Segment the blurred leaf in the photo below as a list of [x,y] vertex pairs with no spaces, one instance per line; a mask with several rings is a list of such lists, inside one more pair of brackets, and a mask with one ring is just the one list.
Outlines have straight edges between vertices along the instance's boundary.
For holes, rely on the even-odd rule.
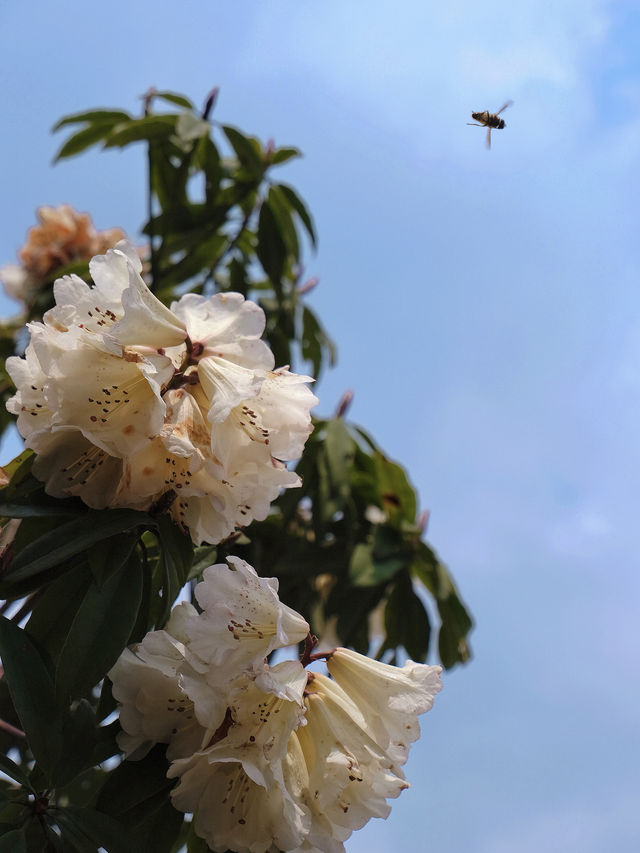
[[194,105],[186,96],[176,93],[168,91],[157,91],[153,93],[153,99],[161,99],[168,102],[189,110],[193,110],[195,109]]
[[187,580],[198,578],[206,568],[214,564],[217,560],[217,546],[199,546],[194,549],[193,563],[190,570]]
[[407,551],[403,541],[393,529],[385,525],[375,525],[372,541],[366,544],[358,544],[354,550],[349,569],[349,574],[352,581],[357,587],[368,586],[374,586],[391,578],[402,569],[407,567],[408,559]]
[[226,125],[222,125],[222,129],[233,149],[241,165],[251,174],[257,177],[262,177],[265,170],[265,164],[261,155],[259,143],[254,138],[248,137],[232,126]]
[[52,129],[52,133],[67,125],[80,123],[99,124],[113,124],[130,119],[129,113],[119,110],[113,110],[100,109],[96,110],[84,111],[66,116],[59,120]]
[[295,190],[288,185],[280,183],[275,185],[283,195],[292,209],[297,213],[307,231],[313,247],[316,248],[317,244],[317,238],[313,222],[310,214],[305,204]]
[[403,646],[412,660],[422,662],[426,660],[429,646],[430,630],[429,618],[422,602],[413,589],[408,572],[403,572],[399,576],[386,603],[384,616],[385,622],[386,637],[385,646],[392,648]]
[[49,780],[60,755],[62,744],[62,722],[57,707],[53,680],[38,650],[26,632],[2,616],[0,620],[0,655],[13,703],[35,758]]
[[9,463],[2,468],[11,480],[11,486],[15,487],[30,473],[35,457],[34,451],[30,449],[25,449]]
[[279,293],[281,289],[281,280],[283,275],[286,256],[286,248],[279,231],[278,225],[273,212],[266,202],[261,205],[258,221],[258,225],[256,254],[265,272]]
[[409,482],[405,471],[402,467],[386,458],[382,453],[376,453],[375,458],[378,475],[379,492],[383,507],[390,521],[397,524],[403,520],[407,522],[415,522],[417,507],[416,494]]
[[286,162],[294,158],[302,157],[302,155],[299,149],[294,147],[283,147],[275,150],[270,158],[270,163],[274,165],[278,165]]
[[89,586],[78,609],[58,659],[56,674],[56,687],[61,697],[77,698],[87,694],[90,690],[114,664],[126,645],[135,623],[142,592],[142,573],[138,559],[133,555],[118,571],[114,573],[99,588],[94,580]]
[[0,754],[0,770],[24,787],[31,791],[33,790],[27,774],[7,756],[1,753]]
[[0,835],[0,853],[33,853],[33,851],[29,851],[26,842],[25,828],[15,829]]
[[272,186],[269,191],[266,203],[270,208],[279,232],[281,238],[286,248],[287,252],[294,262],[298,261],[300,253],[298,239],[295,226],[290,213],[290,209],[286,198],[280,189],[276,186]]
[[95,144],[104,140],[108,136],[111,131],[111,125],[106,123],[100,123],[91,125],[78,131],[68,138],[58,151],[53,160],[53,164],[67,157],[75,156]]
[[123,147],[137,141],[151,141],[167,139],[174,130],[177,118],[176,114],[154,114],[120,123],[108,134],[104,144],[104,148]]

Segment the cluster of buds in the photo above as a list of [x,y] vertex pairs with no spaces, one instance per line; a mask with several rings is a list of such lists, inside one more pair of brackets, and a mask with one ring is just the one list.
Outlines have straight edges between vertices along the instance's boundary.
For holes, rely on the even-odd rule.
[[[339,647],[325,654],[310,654],[309,627],[304,618],[278,600],[276,579],[260,579],[251,566],[238,558],[228,558],[229,565],[211,565],[194,591],[200,611],[186,601],[176,606],[164,630],[150,632],[139,645],[125,651],[109,674],[120,709],[120,745],[129,759],[141,759],[155,743],[167,743],[168,776],[179,780],[170,794],[174,807],[194,814],[194,830],[215,851],[246,853],[276,850],[339,853],[349,835],[373,817],[386,817],[390,809],[387,800],[398,796],[407,786],[401,767],[407,759],[410,744],[419,736],[418,716],[432,708],[434,695],[440,690],[440,667],[408,662],[399,669]],[[307,639],[302,660],[284,660],[270,667],[266,659],[271,652]],[[329,675],[307,669],[308,663],[325,660]]]
[[57,207],[43,206],[36,211],[38,224],[29,230],[26,242],[18,252],[19,264],[9,264],[0,268],[0,280],[8,296],[29,305],[46,284],[50,282],[56,271],[73,263],[87,261],[95,255],[103,253],[125,237],[121,228],[114,228],[101,231],[96,230],[89,214],[76,212],[70,205],[64,204]]
[[217,543],[254,519],[264,519],[281,489],[298,485],[299,477],[284,464],[300,457],[311,427],[310,410],[318,401],[305,384],[313,380],[281,368],[275,371],[273,353],[261,338],[266,321],[261,307],[236,293],[221,293],[208,297],[188,293],[168,308],[152,294],[141,277],[141,262],[133,247],[123,240],[113,249],[90,260],[93,287],[74,275],[59,278],[54,285],[55,306],[39,322],[29,323],[30,339],[24,358],[10,357],[6,368],[18,390],[6,407],[18,417],[18,430],[37,455],[33,471],[55,498],[76,495],[94,509],[116,506],[147,509],[161,503],[195,542]]

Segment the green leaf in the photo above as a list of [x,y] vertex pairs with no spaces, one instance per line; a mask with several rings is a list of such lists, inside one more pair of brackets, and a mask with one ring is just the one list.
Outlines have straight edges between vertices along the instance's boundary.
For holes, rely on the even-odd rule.
[[260,146],[256,139],[248,137],[232,126],[223,125],[222,129],[233,149],[241,165],[253,175],[261,178],[265,170],[265,164],[261,155]]
[[271,209],[282,240],[288,253],[295,263],[298,261],[300,252],[298,239],[294,223],[290,213],[290,208],[284,195],[279,188],[276,186],[270,188],[266,203]]
[[472,622],[463,604],[457,596],[451,595],[445,600],[438,602],[438,608],[442,621],[438,637],[438,643],[439,655],[443,665],[448,670],[458,663],[463,663],[469,660],[471,653],[466,638],[472,627]]
[[55,782],[58,787],[68,784],[84,770],[90,768],[93,763],[94,748],[97,740],[97,729],[95,717],[92,709],[88,702],[83,699],[71,706],[63,725],[63,740],[62,757],[54,772]]
[[126,112],[119,110],[98,109],[96,110],[84,111],[66,116],[59,120],[52,129],[52,133],[69,124],[87,123],[92,124],[113,124],[130,119],[132,117]]
[[125,827],[111,817],[94,809],[84,808],[77,808],[69,806],[63,809],[58,817],[59,822],[64,816],[66,826],[72,825],[93,844],[103,847],[110,853],[135,853],[137,848],[132,839],[130,839]]
[[75,822],[66,813],[66,808],[58,812],[56,816],[56,821],[61,831],[61,836],[65,851],[70,850],[75,851],[75,853],[97,853],[98,849],[98,844],[90,839],[86,834],[77,827]]
[[139,526],[155,526],[155,521],[145,513],[127,509],[114,509],[110,510],[90,510],[81,517],[60,526],[46,533],[20,551],[13,560],[6,575],[6,579],[12,583],[32,577],[49,568],[55,566],[84,551],[96,543]]
[[358,544],[354,550],[349,568],[349,575],[353,583],[358,587],[367,586],[374,586],[391,578],[403,568],[408,568],[408,554],[406,546],[402,538],[397,531],[387,525],[375,525],[371,543],[365,544]]
[[56,673],[56,687],[59,695],[65,699],[69,696],[76,698],[87,694],[114,664],[127,643],[136,619],[142,592],[142,570],[137,558],[133,555],[119,570],[111,575],[99,588],[95,582],[90,585],[79,607],[59,656]]
[[144,820],[137,824],[134,831],[137,842],[138,853],[171,853],[174,847],[174,843],[180,834],[186,816],[172,805],[167,796],[164,802]]
[[2,468],[11,481],[11,486],[16,486],[30,473],[35,457],[34,451],[27,448]]
[[265,272],[279,293],[281,289],[281,283],[286,257],[286,248],[278,227],[273,211],[267,203],[263,203],[260,209],[258,224],[256,254]]
[[194,558],[192,566],[188,576],[187,580],[198,578],[204,570],[215,563],[217,559],[217,546],[199,546],[194,549]]
[[20,828],[8,832],[4,834],[0,835],[0,853],[31,853],[27,848],[24,828]]
[[111,130],[111,124],[103,123],[105,124],[93,124],[73,134],[60,148],[54,158],[53,162],[55,163],[62,159],[74,156],[103,140],[108,136]]
[[26,627],[27,632],[41,648],[45,649],[55,663],[69,631],[74,618],[91,581],[91,574],[83,564],[59,577],[47,586],[35,603]]
[[349,491],[349,474],[355,455],[355,443],[343,419],[338,417],[328,421],[324,446],[333,488],[340,494],[344,496]]
[[294,158],[302,157],[300,150],[294,147],[282,147],[275,150],[270,158],[270,163],[273,165],[278,165],[288,161]]
[[293,210],[297,213],[307,231],[313,247],[316,248],[317,244],[317,239],[314,225],[310,214],[305,204],[297,193],[291,186],[284,184],[277,184],[278,189],[280,190]]
[[176,93],[168,91],[158,91],[153,93],[153,97],[154,99],[158,98],[186,109],[191,110],[195,109],[194,105],[186,96]]
[[131,532],[124,534],[120,534],[104,542],[99,543],[91,547],[87,552],[87,557],[92,575],[98,587],[113,573],[119,569],[129,558],[139,538],[136,532]]
[[422,662],[426,659],[429,647],[430,625],[428,615],[422,602],[413,589],[408,573],[402,573],[395,584],[385,606],[385,623],[386,637],[385,646],[392,648],[400,646],[405,648],[411,659],[418,662]]
[[165,797],[171,787],[175,784],[175,780],[167,779],[166,774],[169,764],[165,756],[166,746],[159,743],[146,757],[139,761],[123,761],[108,777],[99,795],[96,806],[101,811],[118,818],[130,825],[144,819],[151,809],[149,804],[154,804],[158,795]]
[[49,780],[61,753],[62,741],[62,723],[57,707],[53,680],[38,650],[26,632],[4,617],[0,617],[0,654],[13,703],[35,759]]
[[104,148],[123,147],[137,141],[153,141],[167,139],[174,131],[177,118],[176,114],[163,114],[159,115],[150,115],[120,123],[108,134],[104,144]]
[[78,515],[77,508],[59,503],[45,505],[10,503],[0,503],[0,516],[12,518],[47,517],[70,515]]
[[388,459],[381,453],[376,453],[375,457],[378,476],[378,486],[381,502],[390,522],[397,525],[404,521],[411,523],[415,522],[417,507],[417,501],[415,491],[409,482],[404,468]]
[[7,756],[1,753],[0,754],[0,770],[24,787],[33,792],[33,790],[27,774],[25,774],[21,767],[16,764]]

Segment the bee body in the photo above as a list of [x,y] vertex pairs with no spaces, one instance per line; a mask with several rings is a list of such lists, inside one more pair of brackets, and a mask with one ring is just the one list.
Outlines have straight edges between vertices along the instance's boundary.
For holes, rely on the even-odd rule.
[[[504,119],[500,118],[500,113],[510,106],[513,102],[509,100],[495,113],[491,113],[487,110],[476,112],[472,112],[472,118],[477,122],[477,126],[488,127],[486,142],[488,148],[491,148],[491,129],[503,129],[506,125]],[[468,124],[474,124],[473,122]]]

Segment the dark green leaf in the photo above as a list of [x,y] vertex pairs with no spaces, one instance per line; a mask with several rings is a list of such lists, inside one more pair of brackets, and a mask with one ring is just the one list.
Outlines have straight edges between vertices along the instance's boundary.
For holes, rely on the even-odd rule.
[[167,139],[174,132],[177,116],[172,114],[151,115],[118,124],[108,135],[104,143],[104,148],[123,147],[137,141],[153,141]]
[[84,699],[72,705],[65,719],[63,726],[63,741],[62,756],[54,774],[56,786],[60,786],[68,784],[82,771],[89,768],[93,763],[93,756],[97,735],[97,729],[95,717],[92,709],[88,702]]
[[13,583],[38,574],[46,569],[59,564],[79,553],[83,552],[94,544],[115,535],[139,526],[155,526],[155,521],[145,513],[127,509],[113,509],[100,511],[91,510],[81,517],[60,526],[40,537],[20,551],[13,560],[6,578]]
[[0,770],[24,787],[29,790],[33,790],[27,774],[7,756],[1,753],[0,754]]
[[472,622],[464,606],[457,595],[452,595],[444,600],[438,602],[438,608],[442,622],[439,633],[438,640],[439,655],[444,667],[448,669],[459,663],[463,663],[469,660],[471,653],[466,638],[472,626]]
[[99,543],[91,547],[87,552],[87,558],[94,580],[99,587],[107,577],[119,569],[129,558],[138,540],[138,534],[130,532],[125,534],[120,534],[104,542]]
[[60,811],[56,816],[56,821],[61,831],[61,836],[64,846],[65,851],[72,850],[76,853],[97,853],[98,849],[98,844],[90,839],[83,831],[78,828],[75,822],[67,815],[66,809]]
[[194,110],[194,104],[186,97],[180,94],[168,91],[157,91],[152,94],[154,99],[158,98],[186,109],[190,110]]
[[278,165],[288,161],[291,159],[302,156],[300,150],[294,147],[283,147],[275,150],[275,151],[270,158],[270,163],[273,165]]
[[290,257],[294,263],[298,262],[300,253],[298,239],[295,226],[290,213],[290,209],[286,199],[280,189],[276,186],[270,188],[266,203],[271,209],[282,240]]
[[259,143],[254,139],[246,136],[235,128],[227,125],[223,125],[222,129],[232,147],[242,166],[251,174],[260,177],[264,174],[265,168],[265,164],[261,155]]
[[135,853],[136,846],[129,836],[125,827],[108,815],[89,808],[75,808],[70,806],[63,809],[58,819],[59,821],[64,814],[65,826],[74,825],[79,832],[95,845],[103,847],[110,853]]
[[137,845],[138,853],[171,853],[175,842],[179,835],[183,825],[185,816],[172,805],[167,796],[163,804],[135,827],[135,836],[138,841]]
[[416,661],[422,662],[426,659],[429,647],[430,627],[429,619],[423,604],[413,589],[408,573],[402,573],[395,584],[385,606],[385,614],[386,646],[393,648],[400,646],[404,647],[411,658]]
[[281,283],[286,257],[286,248],[278,227],[273,211],[267,204],[263,203],[260,209],[258,225],[256,254],[267,275],[278,293],[281,289]]
[[166,746],[159,743],[145,758],[139,761],[123,761],[108,777],[97,800],[97,809],[129,823],[134,822],[133,816],[144,819],[145,805],[152,801],[159,794],[164,796],[176,781],[167,779],[166,774],[169,765],[165,756]]
[[349,473],[355,454],[355,444],[342,418],[334,418],[328,422],[324,444],[333,489],[343,496],[348,491]]
[[417,501],[415,492],[408,480],[405,470],[399,465],[386,458],[383,454],[379,453],[375,455],[378,475],[378,485],[381,502],[390,522],[398,524],[402,521],[411,523],[416,521]]
[[118,110],[112,110],[100,109],[80,112],[66,116],[59,120],[52,129],[52,133],[69,124],[87,123],[92,124],[96,123],[101,124],[113,124],[130,119],[130,115],[126,112]]
[[12,830],[4,834],[0,835],[0,853],[33,853],[27,848],[24,828]]
[[26,627],[27,632],[38,644],[40,648],[46,649],[51,659],[55,662],[64,643],[74,618],[91,581],[91,575],[84,564],[58,578],[48,585],[35,603]]
[[77,508],[60,503],[52,503],[44,505],[30,504],[6,503],[0,504],[0,516],[12,518],[45,517],[71,515],[78,515]]
[[109,134],[111,130],[111,125],[107,123],[101,123],[97,124],[93,124],[73,134],[61,147],[55,156],[53,162],[55,163],[62,159],[73,156],[85,150],[95,144],[105,139]]
[[136,620],[142,592],[142,572],[138,559],[133,555],[118,571],[113,573],[100,588],[93,582],[89,587],[79,607],[59,656],[56,673],[56,686],[60,696],[76,698],[85,695],[104,675],[113,665],[126,645]]
[[292,209],[294,209],[300,218],[308,233],[313,247],[315,248],[317,244],[317,238],[313,222],[310,214],[306,206],[300,197],[294,189],[288,185],[284,184],[278,184],[277,187],[282,192]]
[[25,631],[4,617],[0,617],[0,654],[13,703],[34,756],[49,779],[61,753],[62,739],[62,722],[57,708],[53,680],[39,652]]

